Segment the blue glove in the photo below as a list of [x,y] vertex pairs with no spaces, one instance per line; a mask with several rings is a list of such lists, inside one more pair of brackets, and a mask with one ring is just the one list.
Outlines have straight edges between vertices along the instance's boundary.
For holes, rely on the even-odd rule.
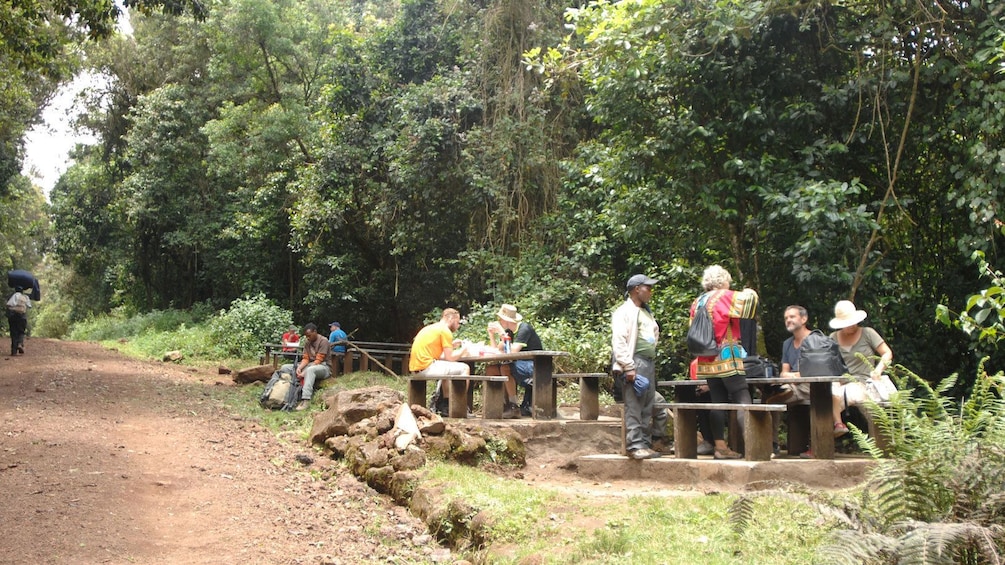
[[650,383],[649,379],[645,377],[640,375],[636,375],[633,384],[634,389],[637,396],[641,397],[645,393],[648,388]]

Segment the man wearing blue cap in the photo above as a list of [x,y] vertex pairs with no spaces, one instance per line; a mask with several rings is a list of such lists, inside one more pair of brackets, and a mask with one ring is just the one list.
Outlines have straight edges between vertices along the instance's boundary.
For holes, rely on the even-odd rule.
[[347,340],[347,334],[341,328],[339,321],[332,321],[329,326],[330,330],[329,341],[331,345],[332,352],[345,355],[346,351],[346,346],[344,342]]
[[331,349],[333,364],[333,368],[337,374],[341,373],[341,369],[347,349],[345,343],[348,338],[347,334],[341,328],[339,321],[332,321],[329,326],[330,330],[329,341]]
[[[666,414],[654,424],[655,382],[655,358],[659,327],[648,305],[652,295],[652,287],[658,280],[637,273],[628,279],[627,285],[626,300],[612,315],[612,334],[613,368],[616,375],[616,383],[622,382],[626,430],[626,446],[629,456],[638,460],[659,457],[660,453],[653,449],[654,435],[661,436],[665,434]],[[663,430],[655,429],[661,420],[663,425]]]

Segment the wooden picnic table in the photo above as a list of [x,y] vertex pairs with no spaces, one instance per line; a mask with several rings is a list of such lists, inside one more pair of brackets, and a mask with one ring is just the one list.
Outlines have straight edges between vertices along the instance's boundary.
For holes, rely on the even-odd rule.
[[521,360],[532,360],[534,365],[533,384],[533,406],[532,415],[534,419],[554,419],[558,416],[557,407],[557,398],[554,374],[554,358],[559,357],[569,356],[569,352],[559,351],[520,351],[513,353],[490,353],[460,357],[458,361],[468,363],[494,363]]
[[[822,459],[835,459],[835,452],[833,410],[833,398],[831,392],[832,382],[847,382],[852,379],[846,376],[817,376],[813,377],[784,378],[780,377],[746,379],[748,385],[785,384],[793,385],[800,384],[810,384],[809,425],[809,444],[815,458]],[[806,430],[798,426],[789,426],[789,445],[801,445],[807,443],[805,436]],[[707,380],[683,380],[679,381],[658,381],[657,386],[681,387],[707,384]]]

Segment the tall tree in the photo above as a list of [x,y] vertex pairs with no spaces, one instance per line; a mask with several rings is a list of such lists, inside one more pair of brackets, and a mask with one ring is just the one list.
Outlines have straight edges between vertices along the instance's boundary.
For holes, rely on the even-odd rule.
[[[954,185],[952,166],[940,158],[970,144],[967,123],[949,100],[973,110],[987,103],[961,100],[956,85],[979,99],[997,96],[998,85],[976,59],[987,59],[1001,30],[996,7],[970,3],[835,4],[818,1],[794,7],[787,2],[697,4],[672,0],[653,0],[634,3],[599,2],[570,13],[578,32],[563,48],[569,54],[561,64],[576,69],[591,88],[587,103],[604,128],[605,157],[591,165],[618,198],[611,209],[627,212],[611,219],[621,225],[635,224],[631,234],[657,243],[653,253],[665,257],[682,255],[696,262],[723,257],[742,283],[760,287],[769,316],[793,301],[804,302],[823,322],[836,299],[854,296],[893,342],[905,345],[906,360],[947,371],[957,368],[960,357],[942,360],[917,345],[945,337],[929,327],[899,326],[898,320],[915,316],[947,293],[960,294],[962,281],[955,277],[966,258],[951,251],[958,237],[976,230],[952,209],[964,199],[947,200],[945,187]],[[940,255],[941,267],[917,259],[920,242]],[[966,203],[986,211],[986,202],[972,197]],[[673,238],[659,237],[671,226],[679,227]],[[1001,175],[983,166],[980,175]],[[557,49],[546,56],[559,62]],[[782,341],[779,329],[770,341]]]

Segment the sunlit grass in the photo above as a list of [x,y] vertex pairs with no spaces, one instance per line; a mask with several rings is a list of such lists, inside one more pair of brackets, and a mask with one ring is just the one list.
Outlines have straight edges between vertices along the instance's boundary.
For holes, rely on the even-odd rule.
[[798,564],[813,562],[813,551],[827,533],[829,524],[821,523],[815,512],[790,500],[765,498],[757,503],[756,521],[746,533],[738,536],[732,531],[728,513],[735,494],[694,494],[623,497],[592,494],[577,496],[566,491],[504,478],[481,470],[444,463],[428,465],[427,485],[439,487],[448,498],[461,500],[475,511],[490,513],[489,546],[480,556],[488,563],[617,564],[707,563]]

